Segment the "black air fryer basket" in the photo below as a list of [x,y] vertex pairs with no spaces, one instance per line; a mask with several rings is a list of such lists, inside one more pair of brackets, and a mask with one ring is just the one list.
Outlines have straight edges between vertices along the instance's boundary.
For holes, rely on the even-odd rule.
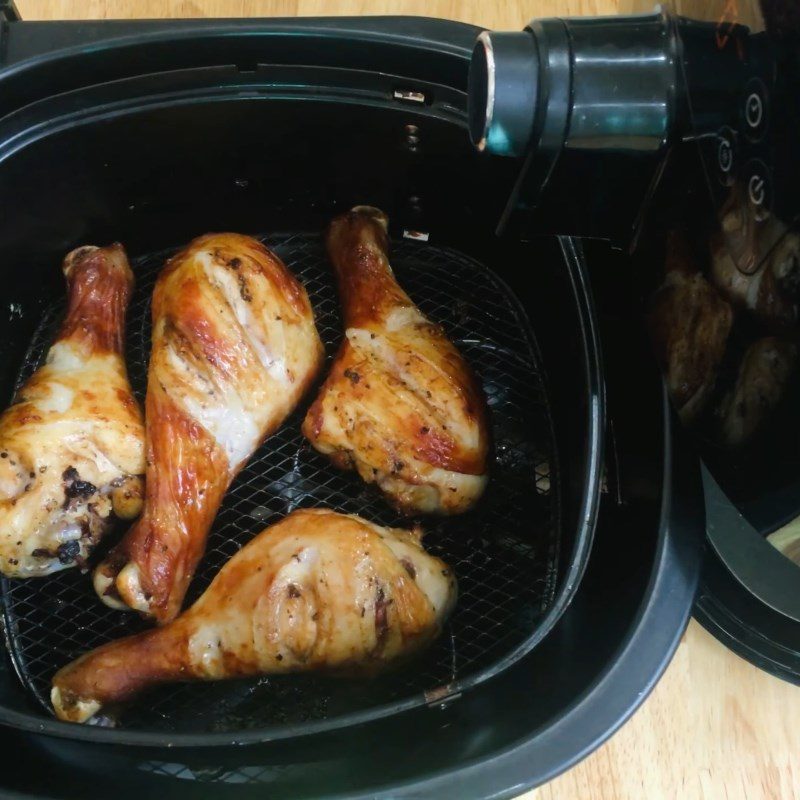
[[[160,688],[122,712],[113,728],[67,726],[52,719],[48,691],[54,670],[95,646],[145,627],[139,619],[98,605],[86,575],[71,569],[44,581],[1,581],[7,649],[31,710],[8,709],[9,720],[92,741],[189,744],[271,740],[343,727],[461,695],[526,655],[552,627],[573,595],[587,560],[599,502],[603,407],[598,347],[580,259],[572,255],[572,278],[558,303],[575,319],[559,348],[570,361],[548,367],[540,351],[527,306],[537,287],[524,274],[536,268],[536,250],[497,241],[491,228],[509,184],[502,171],[475,157],[465,133],[464,92],[431,82],[458,56],[440,52],[415,76],[364,70],[372,56],[347,31],[347,21],[200,26],[190,41],[155,23],[98,59],[101,49],[72,52],[75,83],[35,100],[30,75],[11,76],[10,96],[20,109],[9,114],[0,157],[1,185],[15,191],[12,215],[1,236],[6,263],[25,263],[25,277],[12,288],[15,313],[3,320],[4,363],[16,365],[1,376],[8,395],[39,365],[64,309],[58,263],[65,250],[82,242],[123,241],[138,281],[128,320],[127,357],[134,389],[143,395],[149,346],[149,299],[157,272],[175,247],[206,230],[232,229],[260,235],[307,287],[329,358],[342,338],[338,304],[320,233],[331,216],[361,201],[386,209],[394,232],[392,259],[398,278],[426,315],[443,326],[481,377],[490,409],[494,450],[492,477],[485,496],[474,512],[450,519],[424,520],[427,547],[454,567],[461,587],[458,607],[439,641],[410,667],[367,682],[296,676]],[[256,533],[296,508],[326,506],[388,525],[407,524],[353,475],[338,472],[302,440],[299,427],[308,399],[240,473],[220,510],[189,599],[197,598],[223,564]],[[404,50],[419,48],[396,21],[390,34],[362,32],[364,43],[381,38],[381,59],[407,61]],[[132,65],[169,45],[168,62],[142,76]],[[78,76],[95,61],[90,87]],[[234,51],[238,63],[218,65]],[[275,65],[262,63],[265,45]],[[111,72],[99,82],[97,68]]]

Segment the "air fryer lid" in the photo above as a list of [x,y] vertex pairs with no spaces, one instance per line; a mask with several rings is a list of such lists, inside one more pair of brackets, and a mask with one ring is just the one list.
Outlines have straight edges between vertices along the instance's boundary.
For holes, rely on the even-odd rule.
[[[797,45],[800,32],[795,2],[764,2],[764,15],[751,3],[745,9],[722,0],[691,9],[701,20],[672,15],[668,10],[649,16],[585,20],[535,20],[521,32],[481,34],[474,49],[469,83],[472,140],[479,149],[516,158],[519,175],[499,227],[524,234],[567,233],[608,238],[633,252],[635,272],[655,350],[673,401],[708,467],[708,535],[715,555],[756,601],[796,622],[798,615],[796,569],[772,549],[762,537],[800,514],[800,340],[797,315],[800,302],[800,254],[797,141],[800,134]],[[795,654],[799,635],[781,640]]]
[[[797,591],[797,567],[777,553],[763,537],[800,514],[800,364],[798,312],[800,301],[800,201],[797,194],[798,162],[795,143],[800,135],[800,66],[797,59],[798,19],[794,2],[764,2],[762,12],[709,3],[708,23],[687,23],[682,27],[683,65],[692,129],[692,140],[706,180],[687,201],[677,182],[689,183],[691,157],[688,153],[667,181],[661,216],[668,238],[677,234],[683,239],[683,267],[698,272],[729,310],[731,325],[722,357],[710,371],[714,383],[701,409],[686,419],[706,465],[706,510],[710,545],[708,575],[699,603],[700,620],[725,643],[763,667],[796,681],[800,679],[800,598]],[[650,259],[658,234],[651,230],[652,241],[643,246]]]
[[[800,681],[800,598],[797,591],[797,568],[770,546],[764,537],[800,514],[800,362],[798,316],[800,300],[800,255],[797,140],[800,133],[797,45],[800,33],[795,2],[762,2],[763,13],[753,4],[708,3],[703,6],[704,21],[680,21],[681,66],[690,135],[671,157],[639,243],[636,260],[666,376],[682,418],[705,462],[706,515],[709,544],[706,572],[698,601],[698,618],[718,639],[755,663],[785,678]],[[691,333],[686,326],[690,307],[695,315]],[[678,348],[687,346],[686,357],[678,358]],[[662,332],[672,327],[669,345]],[[670,291],[676,299],[670,312]]]

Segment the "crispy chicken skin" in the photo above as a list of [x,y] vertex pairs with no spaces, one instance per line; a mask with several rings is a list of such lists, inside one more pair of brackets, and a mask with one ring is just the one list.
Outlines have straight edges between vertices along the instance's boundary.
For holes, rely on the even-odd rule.
[[164,624],[178,615],[187,588],[205,548],[207,534],[228,485],[263,439],[279,426],[301,398],[320,367],[323,351],[306,291],[275,255],[250,236],[225,233],[201,236],[168,261],[157,282],[152,303],[153,339],[146,400],[147,488],[143,515],[95,572],[94,587],[102,600],[113,607],[130,607]]
[[100,248],[86,245],[67,254],[62,267],[68,286],[68,307],[64,321],[44,363],[19,390],[12,406],[0,417],[0,569],[7,576],[19,578],[41,576],[84,563],[112,521],[112,513],[129,520],[141,509],[144,462],[144,428],[141,413],[130,387],[122,353],[126,311],[133,284],[133,276],[121,244]]
[[384,528],[356,517],[321,509],[296,511],[255,537],[224,566],[199,601],[170,624],[104,645],[64,667],[54,676],[51,699],[58,718],[83,723],[106,705],[127,700],[151,685],[175,681],[214,680],[252,675],[320,671],[342,674],[370,674],[413,653],[436,637],[456,600],[456,580],[445,564],[422,549],[419,532]]
[[359,205],[333,221],[327,234],[327,249],[337,275],[345,326],[345,338],[323,387],[303,422],[303,433],[317,450],[325,454],[340,468],[355,468],[363,480],[375,483],[394,506],[406,513],[458,513],[467,510],[479,499],[486,485],[489,436],[484,394],[466,362],[439,327],[426,319],[395,280],[388,259],[387,217],[378,209]]
[[720,364],[725,353],[733,320],[733,312],[730,306],[694,266],[687,244],[680,234],[672,233],[667,243],[664,281],[653,297],[648,317],[649,327],[656,354],[664,372],[671,398],[683,422],[690,423],[696,419],[706,406],[716,382]]

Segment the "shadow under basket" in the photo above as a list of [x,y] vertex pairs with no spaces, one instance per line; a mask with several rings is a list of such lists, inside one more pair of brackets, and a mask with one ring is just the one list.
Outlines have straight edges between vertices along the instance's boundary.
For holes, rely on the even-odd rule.
[[[526,315],[511,290],[490,269],[457,251],[402,239],[393,244],[391,258],[398,280],[429,319],[441,325],[479,376],[488,401],[494,451],[489,486],[474,511],[453,518],[422,518],[425,547],[453,567],[459,582],[459,601],[440,638],[424,653],[375,679],[354,679],[309,675],[272,676],[204,684],[171,684],[156,688],[98,722],[133,731],[189,733],[227,732],[300,726],[310,731],[338,727],[426,703],[438,702],[486,679],[529,651],[540,637],[541,622],[554,601],[559,570],[559,474],[554,433],[542,367]],[[187,596],[187,606],[203,592],[219,569],[258,532],[297,508],[327,507],[388,526],[408,526],[410,521],[397,515],[374,490],[352,473],[340,472],[302,438],[300,424],[314,389],[276,433],[265,441],[230,487],[214,523],[205,554]],[[136,615],[108,609],[96,599],[89,576],[72,568],[45,579],[22,581],[2,579],[3,619],[7,647],[18,676],[42,713],[53,715],[49,699],[50,680],[58,669],[87,650],[147,627]],[[333,276],[319,235],[287,233],[263,237],[307,288],[327,354],[325,374],[343,334]],[[150,297],[157,274],[172,250],[138,257],[132,264],[137,282],[127,322],[127,361],[134,392],[143,400],[150,343]],[[46,309],[31,341],[17,385],[27,379],[41,362],[55,334],[63,311],[63,300]],[[118,537],[109,535],[94,560]]]

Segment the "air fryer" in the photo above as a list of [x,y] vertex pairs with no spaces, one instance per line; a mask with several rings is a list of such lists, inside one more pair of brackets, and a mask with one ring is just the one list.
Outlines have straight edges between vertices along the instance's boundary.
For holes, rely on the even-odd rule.
[[[52,719],[46,692],[53,670],[90,647],[141,626],[138,620],[98,610],[85,576],[72,569],[48,581],[2,583],[6,659],[0,668],[0,732],[18,756],[2,779],[7,790],[49,797],[164,794],[177,797],[242,796],[511,796],[564,770],[605,738],[636,708],[665,668],[692,609],[703,550],[703,488],[696,450],[701,449],[727,508],[754,516],[736,482],[709,428],[682,425],[671,404],[647,335],[653,294],[661,286],[672,230],[695,218],[692,246],[703,250],[733,190],[717,191],[705,145],[723,127],[737,132],[740,80],[759,80],[772,104],[781,90],[780,45],[740,25],[714,26],[656,14],[635,18],[537,22],[524,32],[500,35],[445,21],[406,18],[56,23],[21,23],[6,4],[0,34],[0,249],[7,272],[0,323],[6,397],[37,364],[60,312],[60,257],[79,243],[121,240],[131,254],[139,283],[128,336],[128,361],[139,390],[146,365],[148,289],[166,254],[200,232],[225,228],[260,235],[307,284],[330,355],[338,335],[336,301],[318,235],[332,215],[357,203],[377,204],[390,214],[396,272],[424,311],[443,325],[473,361],[489,398],[495,437],[495,468],[485,507],[462,519],[431,524],[429,546],[453,561],[461,580],[462,602],[442,640],[408,670],[368,684],[298,677],[159,690],[119,717],[115,727],[70,725]],[[294,507],[323,503],[393,522],[348,476],[332,475],[299,443],[296,414],[241,475],[220,511],[194,597],[238,544]],[[770,214],[792,223],[790,194],[776,185],[770,192]],[[776,150],[746,136],[740,152],[770,164]],[[729,83],[702,67],[706,60],[738,70]],[[776,520],[753,522],[766,533]]]
[[[787,557],[794,541],[791,524],[800,512],[797,361],[800,266],[795,144],[798,128],[796,45],[799,19],[789,3],[764,3],[764,13],[740,20],[737,5],[708,4],[706,21],[661,17],[534,21],[523,33],[481,33],[474,50],[470,86],[470,133],[477,148],[516,159],[522,168],[498,228],[524,237],[561,232],[606,239],[630,254],[633,286],[675,407],[702,459],[709,551],[708,582],[701,591],[697,617],[717,636],[756,663],[796,682],[799,611],[796,564]],[[600,191],[576,191],[581,182]]]

